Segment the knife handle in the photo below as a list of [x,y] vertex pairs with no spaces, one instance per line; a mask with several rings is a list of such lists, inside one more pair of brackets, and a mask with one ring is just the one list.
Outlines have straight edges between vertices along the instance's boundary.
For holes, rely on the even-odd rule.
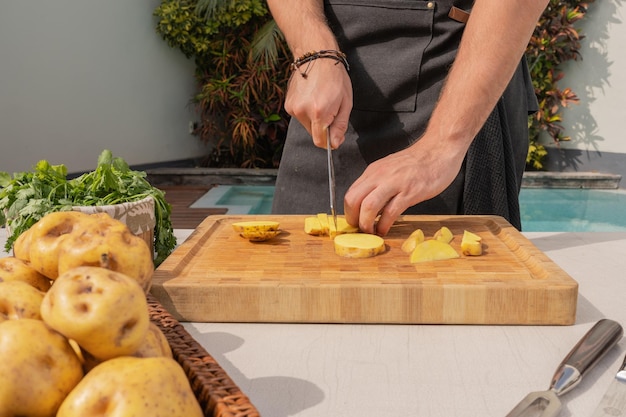
[[606,319],[602,319],[595,324],[582,338],[563,360],[557,369],[552,380],[550,387],[558,395],[562,394],[572,389],[593,366],[622,338],[623,332],[622,326],[613,320]]

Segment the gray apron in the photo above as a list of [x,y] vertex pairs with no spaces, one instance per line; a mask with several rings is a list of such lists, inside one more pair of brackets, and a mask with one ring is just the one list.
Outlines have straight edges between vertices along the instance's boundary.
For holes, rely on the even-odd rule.
[[[330,26],[338,40],[341,50],[347,54],[353,88],[354,102],[345,142],[334,153],[338,208],[342,212],[344,195],[350,186],[371,162],[409,146],[422,134],[438,98],[448,69],[453,63],[465,24],[448,17],[452,5],[469,12],[472,1],[370,0],[325,0],[325,12]],[[500,214],[520,229],[518,196],[528,148],[528,114],[538,109],[536,99],[526,64],[523,60],[497,106],[471,145],[462,168],[451,185],[438,196],[407,209],[406,214]],[[279,214],[311,214],[329,211],[326,150],[315,147],[310,136],[297,120],[291,118],[277,179],[272,212]]]

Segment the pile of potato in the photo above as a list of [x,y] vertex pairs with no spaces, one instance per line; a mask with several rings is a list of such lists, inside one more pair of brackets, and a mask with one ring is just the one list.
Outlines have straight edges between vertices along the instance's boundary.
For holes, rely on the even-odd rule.
[[14,256],[0,258],[0,373],[4,381],[0,384],[0,417],[71,417],[95,415],[118,416],[141,415],[175,415],[199,417],[203,414],[183,369],[173,358],[168,341],[158,327],[150,321],[146,296],[154,269],[151,250],[142,239],[132,234],[125,225],[105,214],[86,214],[78,212],[56,212],[46,216],[18,238],[14,247]]

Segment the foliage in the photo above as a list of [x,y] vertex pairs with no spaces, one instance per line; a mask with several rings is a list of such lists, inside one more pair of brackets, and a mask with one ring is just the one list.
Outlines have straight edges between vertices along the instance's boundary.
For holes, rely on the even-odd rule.
[[196,77],[199,91],[192,99],[201,120],[194,132],[203,142],[212,144],[214,149],[207,161],[209,165],[269,168],[278,166],[289,116],[283,110],[284,92],[288,76],[287,65],[288,56],[285,43],[278,41],[280,35],[263,0],[228,1],[224,0],[163,0],[153,14],[158,18],[157,31],[171,47],[179,48],[185,55],[196,62]]
[[9,251],[17,237],[50,212],[72,210],[72,206],[101,206],[141,200],[151,195],[155,203],[155,213],[154,246],[156,254],[155,265],[158,266],[175,248],[176,242],[171,221],[171,206],[166,202],[164,192],[150,185],[146,178],[146,173],[132,170],[122,158],[114,157],[109,150],[105,150],[99,155],[97,169],[73,179],[67,179],[67,168],[63,165],[52,165],[46,160],[39,161],[32,172],[17,173],[12,176],[5,172],[0,172],[0,225],[8,225],[11,231],[4,249]]
[[562,121],[561,112],[563,108],[580,100],[571,88],[561,88],[557,85],[564,75],[559,66],[566,61],[579,59],[582,36],[575,26],[584,16],[587,10],[588,4],[595,0],[550,0],[548,5],[541,17],[531,38],[526,52],[534,88],[539,101],[539,111],[529,119],[530,146],[527,161],[527,168],[537,170],[543,167],[543,160],[547,154],[546,149],[539,143],[540,133],[545,132],[557,143],[570,140],[560,122]]

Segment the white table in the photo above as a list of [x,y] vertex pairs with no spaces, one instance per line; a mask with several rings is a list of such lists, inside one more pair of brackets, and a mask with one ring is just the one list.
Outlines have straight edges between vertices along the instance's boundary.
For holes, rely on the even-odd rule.
[[[571,326],[509,326],[277,324],[186,323],[185,328],[221,365],[265,417],[305,417],[421,416],[430,417],[503,417],[527,392],[546,389],[557,366],[579,339],[601,318],[610,318],[626,326],[626,233],[524,233],[528,238],[579,283],[579,298],[576,324]],[[624,338],[573,390],[562,397],[563,407],[560,416],[586,416],[592,413],[625,356],[626,342]],[[189,235],[190,230],[176,230],[180,242]],[[5,232],[0,229],[0,242],[4,242]]]

